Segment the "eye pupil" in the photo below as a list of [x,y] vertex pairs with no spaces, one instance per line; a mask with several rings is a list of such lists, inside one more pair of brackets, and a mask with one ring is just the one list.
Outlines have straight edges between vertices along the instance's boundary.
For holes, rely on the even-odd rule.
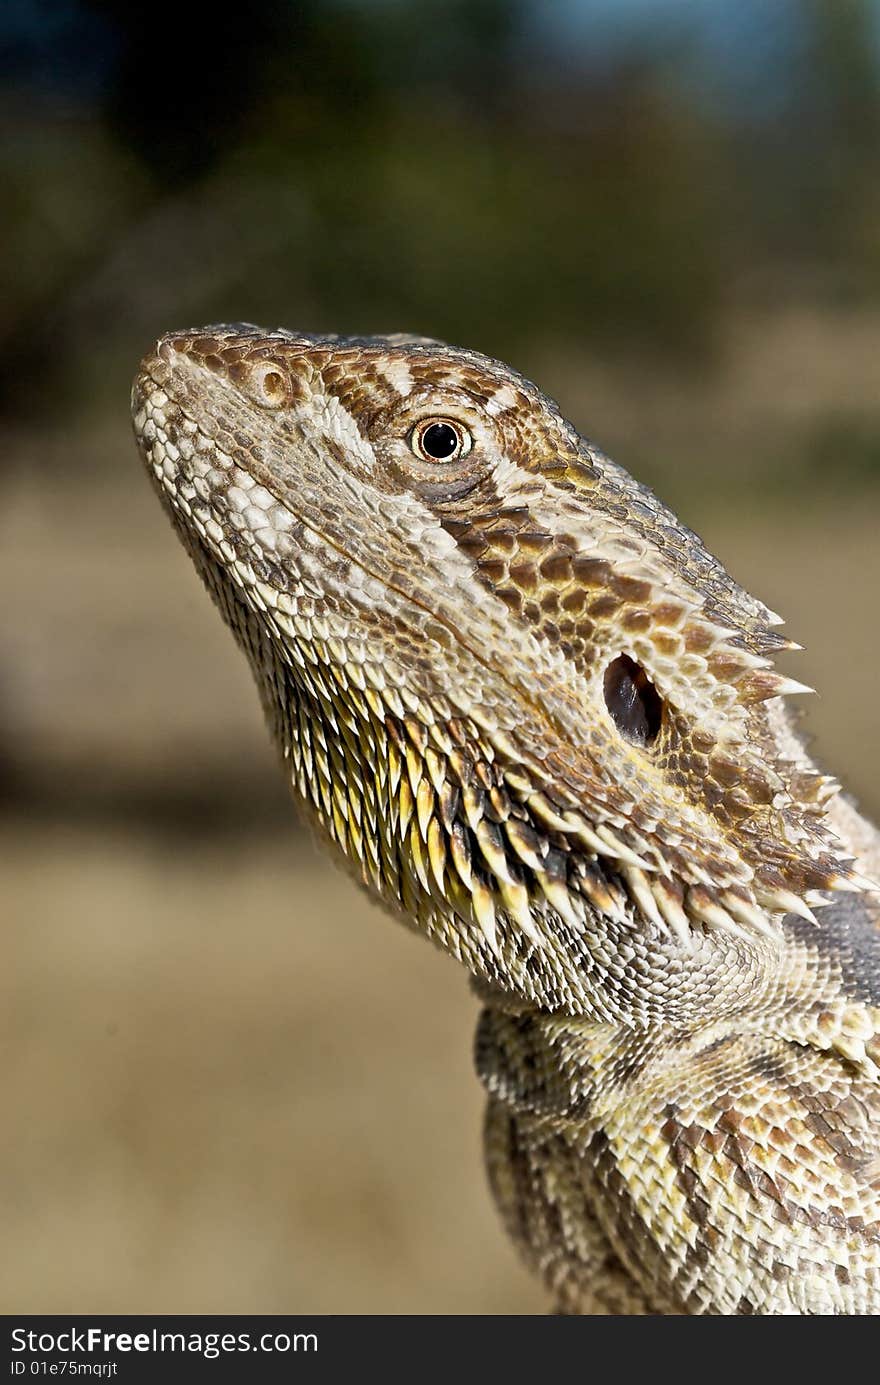
[[426,455],[437,461],[447,460],[457,452],[461,445],[461,440],[456,430],[447,423],[438,422],[427,426],[421,436],[421,448]]

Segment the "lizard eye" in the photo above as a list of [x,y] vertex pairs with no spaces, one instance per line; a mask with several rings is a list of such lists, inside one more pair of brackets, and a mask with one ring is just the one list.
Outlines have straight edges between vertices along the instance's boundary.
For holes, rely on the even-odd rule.
[[410,446],[415,455],[421,459],[431,462],[450,462],[466,456],[471,449],[473,440],[471,434],[459,422],[445,418],[421,420],[414,428],[410,436]]

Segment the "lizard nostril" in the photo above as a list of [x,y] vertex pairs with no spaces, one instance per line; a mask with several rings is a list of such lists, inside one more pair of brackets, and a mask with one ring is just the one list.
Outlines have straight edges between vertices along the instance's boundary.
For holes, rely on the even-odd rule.
[[251,391],[257,402],[271,408],[276,408],[286,403],[288,398],[288,380],[282,369],[277,363],[271,361],[257,364],[251,367],[250,374]]
[[663,706],[660,696],[642,668],[629,657],[622,654],[611,663],[606,670],[604,680],[604,695],[607,708],[615,724],[623,736],[634,744],[645,746],[653,743],[661,729]]

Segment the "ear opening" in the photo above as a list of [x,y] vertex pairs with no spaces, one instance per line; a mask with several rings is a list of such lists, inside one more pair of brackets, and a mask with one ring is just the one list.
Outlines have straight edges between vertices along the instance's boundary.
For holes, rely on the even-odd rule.
[[625,739],[636,745],[649,746],[656,740],[662,725],[663,701],[643,669],[627,655],[622,654],[609,664],[604,677],[604,695],[607,708],[616,726]]

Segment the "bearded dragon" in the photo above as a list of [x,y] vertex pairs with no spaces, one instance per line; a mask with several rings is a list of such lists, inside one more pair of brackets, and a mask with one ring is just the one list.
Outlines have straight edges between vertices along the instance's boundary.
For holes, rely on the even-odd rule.
[[778,617],[740,587],[675,515],[567,423],[553,402],[503,363],[418,337],[344,338],[233,325],[167,334],[142,361],[133,389],[133,423],[145,466],[200,575],[249,661],[294,797],[321,835],[374,898],[465,966],[482,1001],[475,1060],[489,1097],[485,1141],[489,1178],[504,1223],[564,1314],[871,1314],[880,1308],[880,909],[868,875],[880,869],[880,838],[810,759],[794,730],[784,698],[803,689],[772,665],[785,640]]

